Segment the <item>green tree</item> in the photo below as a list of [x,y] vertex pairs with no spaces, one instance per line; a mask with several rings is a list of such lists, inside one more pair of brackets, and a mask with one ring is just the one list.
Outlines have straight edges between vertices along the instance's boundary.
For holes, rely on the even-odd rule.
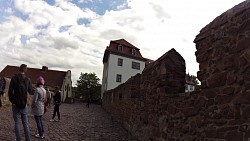
[[99,83],[100,79],[97,77],[95,73],[81,73],[79,79],[78,81],[77,79],[77,91],[78,95],[83,96],[86,98],[88,98],[88,97],[92,100],[96,100],[100,98],[101,96],[101,84]]
[[192,75],[190,76],[192,81],[197,85],[200,84],[200,83],[196,76]]

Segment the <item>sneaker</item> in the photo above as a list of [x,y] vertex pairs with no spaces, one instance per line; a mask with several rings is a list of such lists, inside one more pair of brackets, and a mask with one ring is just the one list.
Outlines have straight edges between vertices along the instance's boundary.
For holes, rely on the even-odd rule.
[[36,134],[35,137],[37,138],[44,139],[46,137],[42,136],[39,136],[39,134]]
[[60,122],[60,120],[55,120],[56,122]]
[[56,121],[54,119],[50,119],[52,120],[48,120],[51,122]]

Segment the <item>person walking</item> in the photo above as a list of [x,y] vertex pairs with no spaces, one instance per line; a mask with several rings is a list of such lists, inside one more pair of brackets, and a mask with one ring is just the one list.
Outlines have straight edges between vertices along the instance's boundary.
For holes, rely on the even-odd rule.
[[[59,88],[57,85],[55,88],[55,95],[53,96],[54,102],[54,111],[52,119],[50,120],[51,122],[54,121],[60,121],[60,113],[59,109],[61,102],[61,91],[60,93]],[[58,119],[59,120],[54,120],[54,119],[56,115],[57,113]]]
[[49,89],[49,88],[46,87],[45,89],[46,91],[47,100],[47,104],[50,108],[51,104],[51,93]]
[[32,88],[32,84],[29,78],[25,76],[25,74],[27,71],[27,65],[25,64],[21,64],[19,68],[19,73],[14,75],[11,79],[8,92],[10,102],[12,103],[12,109],[13,117],[15,124],[15,129],[16,141],[21,141],[20,130],[20,120],[21,118],[25,134],[25,139],[26,141],[30,141],[30,132],[28,124],[28,111],[27,102],[28,92],[30,95]]
[[42,117],[44,113],[44,103],[46,103],[47,99],[46,95],[46,91],[43,86],[44,86],[45,81],[44,81],[43,77],[39,76],[37,80],[36,87],[34,94],[34,95],[31,107],[33,112],[37,127],[38,131],[38,134],[35,135],[36,138],[44,139],[44,129],[43,124]]
[[86,105],[89,109],[90,101],[90,95],[88,94],[86,102]]

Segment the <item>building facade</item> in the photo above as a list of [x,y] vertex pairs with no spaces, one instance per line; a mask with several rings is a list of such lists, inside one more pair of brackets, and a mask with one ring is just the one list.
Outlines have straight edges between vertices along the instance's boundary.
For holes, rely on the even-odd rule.
[[185,88],[185,92],[192,92],[196,90],[196,85],[197,87],[196,80],[197,78],[194,76],[187,74],[185,78],[186,80]]
[[148,59],[142,57],[142,56],[139,49],[125,40],[122,39],[118,40],[110,41],[109,45],[106,49],[104,53],[103,62],[103,68],[102,87],[101,98],[103,97],[103,93],[108,90],[113,89],[119,85],[127,81],[130,77],[142,72],[145,67],[145,64]]
[[[45,87],[47,87],[53,92],[55,88],[55,86],[59,86],[60,90],[62,94],[62,102],[66,102],[65,101],[68,100],[67,102],[73,102],[72,85],[71,75],[71,71],[70,70],[66,71],[50,70],[49,70],[47,66],[42,66],[42,68],[41,69],[35,68],[28,68],[28,70],[26,74],[26,76],[30,78],[32,83],[32,87],[35,88],[36,83],[36,79],[40,76],[42,76],[45,80]],[[6,86],[5,93],[4,97],[8,98],[7,93],[8,95],[7,89],[8,91],[8,84],[13,75],[19,73],[19,67],[17,66],[13,66],[7,65],[0,73],[0,77],[2,77],[6,79],[4,80],[8,80]]]

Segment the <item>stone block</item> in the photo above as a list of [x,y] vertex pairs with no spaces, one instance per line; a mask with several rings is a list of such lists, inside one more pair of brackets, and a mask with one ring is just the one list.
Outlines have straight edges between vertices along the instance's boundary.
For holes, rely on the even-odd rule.
[[227,72],[220,72],[222,73],[217,73],[212,75],[207,81],[208,85],[209,88],[213,88],[223,86],[226,84],[227,76]]
[[242,133],[235,131],[230,131],[232,132],[228,132],[225,137],[226,140],[229,141],[243,141],[243,133]]

